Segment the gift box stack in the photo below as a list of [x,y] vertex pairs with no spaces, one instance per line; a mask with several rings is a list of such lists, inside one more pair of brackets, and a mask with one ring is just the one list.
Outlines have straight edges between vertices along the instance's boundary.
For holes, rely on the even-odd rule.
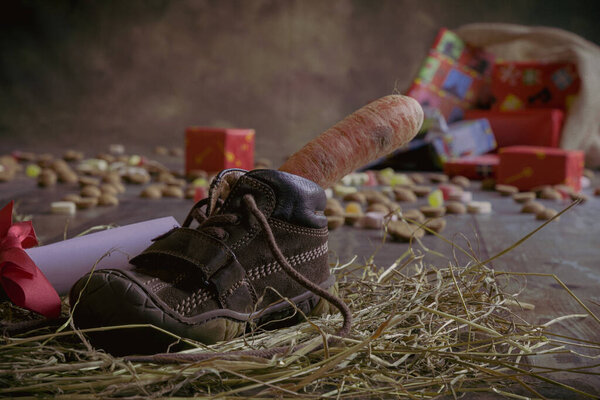
[[422,105],[439,109],[441,113],[447,121],[452,122],[462,119],[465,110],[473,107],[481,102],[492,72],[493,56],[478,49],[468,45],[452,32],[444,28],[438,33],[435,41],[416,78],[406,94],[418,100]]
[[185,165],[186,173],[188,174],[195,170],[202,170],[210,173],[220,171],[229,168],[238,168],[249,170],[253,168],[254,164],[254,142],[255,132],[251,129],[229,129],[202,127],[190,127],[186,129],[185,138],[185,144],[186,154]]
[[[442,28],[422,68],[407,94],[414,97],[424,106],[437,108],[449,122],[448,131],[427,136],[437,158],[448,175],[463,175],[473,179],[495,177],[498,183],[511,184],[526,189],[546,184],[566,184],[579,191],[583,163],[582,152],[559,149],[562,128],[566,113],[575,100],[581,85],[576,66],[572,63],[547,63],[539,61],[513,62],[496,59],[491,55],[469,46],[448,30]],[[471,125],[459,125],[467,122],[452,123],[458,119],[470,121]],[[490,100],[485,109],[480,109],[484,102],[488,95]],[[486,134],[493,135],[493,140],[485,140]]]

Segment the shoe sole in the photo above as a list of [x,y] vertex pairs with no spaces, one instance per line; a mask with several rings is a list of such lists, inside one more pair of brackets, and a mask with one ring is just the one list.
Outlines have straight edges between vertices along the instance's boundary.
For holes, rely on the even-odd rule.
[[[189,347],[185,342],[187,338],[206,344],[232,339],[253,328],[268,329],[275,329],[296,324],[304,319],[303,314],[309,317],[330,313],[333,305],[311,292],[306,292],[298,296],[277,303],[252,313],[240,313],[230,310],[219,309],[207,312],[191,318],[182,317],[176,314],[154,294],[146,291],[117,270],[110,270],[100,274],[93,274],[88,281],[82,278],[76,285],[71,293],[85,292],[72,311],[75,323],[80,329],[93,328],[99,329],[87,333],[94,345],[118,356],[136,354],[151,354],[169,351],[174,351]],[[319,285],[333,294],[337,294],[335,279],[332,275],[328,280]],[[123,293],[128,293],[128,302],[121,301]],[[72,295],[71,298],[74,303],[79,295]]]

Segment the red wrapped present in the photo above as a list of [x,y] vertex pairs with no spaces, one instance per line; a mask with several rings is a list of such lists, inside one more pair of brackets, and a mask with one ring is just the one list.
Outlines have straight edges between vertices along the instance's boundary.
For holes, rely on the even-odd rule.
[[566,150],[557,148],[526,146],[512,146],[500,149],[499,153],[500,161],[497,174],[497,183],[515,185],[521,190],[529,190],[537,186],[565,184],[578,191],[581,187],[581,180],[584,164],[584,152],[576,150]]
[[191,127],[186,129],[185,141],[186,149],[186,161],[185,165],[187,173],[194,170],[203,170],[209,172],[215,172],[230,168],[239,168],[249,170],[253,168],[254,164],[254,140],[255,132],[251,129],[229,129],[198,127]]
[[528,110],[510,111],[502,112],[498,111],[478,110],[466,110],[464,118],[468,120],[486,118],[490,124],[496,140],[498,147],[504,147],[518,145],[523,145],[549,147],[559,147],[561,131],[564,119],[564,112],[559,109],[526,109]]
[[491,92],[495,100],[491,109],[503,111],[516,110],[528,108],[558,108],[564,110],[568,110],[579,91],[580,85],[580,80],[575,63],[512,62],[499,62],[494,65],[492,75]]
[[471,179],[483,179],[489,177],[495,177],[499,161],[498,155],[494,154],[483,154],[485,155],[463,157],[459,158],[451,159],[444,163],[444,173],[451,177],[454,176],[464,176]]
[[454,33],[444,28],[439,33],[435,42],[407,94],[419,101],[421,105],[438,108],[446,119],[451,122],[461,119],[464,110],[470,108],[479,102],[490,75],[493,62],[492,55],[467,45]]

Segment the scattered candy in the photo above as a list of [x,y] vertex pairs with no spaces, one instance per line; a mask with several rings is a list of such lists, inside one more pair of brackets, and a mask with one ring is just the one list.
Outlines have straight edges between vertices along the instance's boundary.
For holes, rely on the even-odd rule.
[[101,206],[116,206],[120,203],[117,197],[113,195],[106,193],[102,193],[98,198],[98,205]]
[[495,190],[503,196],[511,196],[514,194],[519,192],[519,190],[517,187],[510,185],[498,184],[495,186]]
[[345,212],[348,214],[357,214],[361,213],[362,215],[362,208],[359,202],[352,201],[348,203],[345,208]]
[[140,194],[140,197],[144,198],[155,199],[160,199],[162,196],[162,191],[160,187],[155,185],[149,185],[142,190]]
[[80,196],[83,197],[89,197],[98,198],[102,193],[100,189],[96,186],[91,185],[87,185],[82,188],[80,192]]
[[440,189],[436,189],[429,194],[427,200],[428,198],[428,204],[432,207],[439,207],[443,206],[444,202],[443,194],[441,190]]
[[80,198],[76,203],[77,208],[80,209],[86,209],[95,207],[98,203],[98,199],[95,197],[86,197],[84,198]]
[[449,200],[454,201],[458,201],[464,203],[468,203],[472,201],[473,197],[472,192],[468,191],[464,191],[459,193],[454,193],[449,196]]
[[552,200],[559,200],[563,199],[563,197],[560,192],[552,188],[548,187],[547,188],[543,188],[539,193],[539,198],[543,199]]
[[343,216],[344,214],[344,209],[341,204],[338,200],[334,198],[329,198],[331,199],[327,199],[326,208],[325,206],[324,214],[327,216]]
[[344,225],[345,219],[343,216],[331,215],[333,216],[327,216],[327,220],[328,228],[329,230],[333,230],[338,228],[343,225]]
[[591,179],[585,176],[582,176],[580,180],[581,188],[584,189],[589,188],[591,185]]
[[88,186],[99,186],[100,184],[100,180],[96,178],[86,176],[82,176],[78,178],[78,182],[81,187]]
[[128,159],[127,161],[128,165],[133,166],[138,166],[142,164],[142,157],[138,155],[131,155]]
[[417,209],[411,209],[402,212],[402,217],[411,222],[415,221],[413,222],[423,223],[426,219],[425,215],[419,210]]
[[422,174],[418,173],[414,173],[410,175],[410,177],[413,182],[418,185],[424,184],[426,181],[425,177]]
[[[539,220],[549,220],[556,216],[559,213],[555,210],[550,208],[546,208],[543,210],[539,211],[536,215],[536,219]],[[554,219],[558,222],[559,218],[560,217],[558,217]]]
[[356,224],[357,227],[365,229],[380,229],[383,225],[384,221],[385,213],[377,212],[368,212],[358,220]]
[[587,195],[580,193],[572,193],[570,197],[571,200],[574,201],[579,201],[581,205],[589,200],[589,198]]
[[168,148],[167,148],[163,146],[156,146],[154,150],[154,153],[157,155],[162,155],[160,156],[168,155],[169,151]]
[[108,183],[110,184],[121,183],[121,177],[119,173],[115,171],[113,171],[106,173],[102,178],[102,182]]
[[64,196],[63,196],[62,200],[64,201],[76,203],[81,199],[81,195],[75,193],[71,193]]
[[429,177],[430,182],[435,183],[444,183],[448,182],[449,179],[447,175],[443,174],[430,174]]
[[[426,227],[432,231],[439,234],[440,233],[445,229],[447,223],[445,219],[443,218],[435,218],[428,221],[426,221],[425,226]],[[426,230],[426,233],[430,234],[430,232]]]
[[451,195],[457,195],[463,192],[463,188],[459,186],[454,184],[439,184],[438,189],[442,192],[444,201],[445,200],[449,200]]
[[355,187],[351,186],[346,186],[338,184],[333,187],[334,194],[339,197],[343,198],[346,194],[357,192],[359,190]]
[[491,213],[492,209],[491,203],[486,201],[473,201],[467,204],[467,210],[469,213],[476,214],[487,214]]
[[445,215],[446,210],[444,206],[437,207],[427,206],[423,206],[419,209],[423,214],[424,216],[428,218],[433,218],[440,217],[444,215]]
[[459,176],[454,176],[451,180],[452,183],[459,186],[463,188],[468,188],[470,185],[470,180],[466,177],[458,175]]
[[165,197],[180,198],[184,198],[184,194],[182,189],[180,188],[182,187],[171,185],[167,185],[169,186],[165,186],[162,190],[162,196]]
[[516,193],[512,195],[513,200],[518,203],[525,203],[529,201],[533,200],[536,198],[536,194],[533,192],[522,192],[520,193]]
[[74,215],[76,212],[76,206],[74,202],[70,201],[58,201],[56,202],[52,202],[51,205],[51,211],[53,214],[57,214]]
[[451,201],[446,203],[445,208],[446,206],[446,212],[449,214],[465,214],[467,211],[467,207],[462,203],[454,201]]
[[522,213],[531,213],[536,214],[544,210],[545,209],[544,205],[536,201],[532,200],[527,202],[523,205],[523,206],[521,210]]
[[31,164],[27,166],[25,170],[26,175],[31,178],[37,178],[41,172],[43,170],[36,164]]
[[84,157],[83,153],[79,151],[73,150],[66,150],[62,158],[66,161],[81,161]]
[[414,238],[422,238],[426,232],[423,229],[416,225],[402,220],[397,221],[392,221],[388,222],[387,227],[388,232],[393,239],[398,241],[407,242]]
[[47,187],[54,186],[57,182],[57,177],[56,173],[52,170],[48,169],[43,169],[40,173],[38,177],[38,186],[43,187]]
[[104,183],[100,185],[99,188],[103,195],[104,194],[109,194],[115,196],[118,194],[118,190],[117,189],[113,184],[108,183]]
[[118,155],[123,155],[125,152],[125,146],[121,144],[111,144],[109,147],[109,151],[111,154]]
[[370,205],[369,205],[366,210],[368,214],[368,212],[375,212],[382,213],[386,215],[391,211],[392,211],[388,206],[382,203],[374,203]]
[[394,188],[394,193],[396,201],[403,202],[412,203],[417,202],[417,197],[415,193],[411,190],[404,188]]
[[400,174],[396,173],[390,178],[389,185],[393,187],[393,186],[404,185],[410,185],[413,183],[410,178],[406,175],[404,174]]
[[344,196],[343,200],[347,202],[356,202],[362,204],[360,205],[365,205],[367,202],[366,197],[363,193],[357,192],[353,193],[350,193]]
[[432,188],[428,186],[414,186],[412,189],[412,191],[417,195],[415,196],[422,197],[427,196],[432,190]]

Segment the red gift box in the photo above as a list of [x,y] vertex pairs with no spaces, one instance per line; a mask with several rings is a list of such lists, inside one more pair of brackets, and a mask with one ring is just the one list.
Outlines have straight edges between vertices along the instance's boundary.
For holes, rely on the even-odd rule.
[[239,168],[249,170],[254,167],[254,140],[255,132],[251,129],[229,129],[198,127],[191,127],[186,129],[185,139],[186,151],[186,161],[185,165],[187,173],[194,170],[203,170],[209,172],[217,172],[229,168]]
[[580,80],[575,63],[512,62],[499,62],[494,65],[492,76],[491,91],[495,101],[492,106],[493,110],[507,111],[528,108],[558,108],[567,111],[580,89]]
[[407,94],[419,101],[421,105],[438,108],[444,117],[450,122],[462,119],[463,111],[478,103],[491,74],[493,58],[490,54],[466,44],[454,33],[442,27],[437,38]]
[[444,173],[449,176],[464,176],[470,179],[481,179],[495,176],[499,162],[499,156],[495,154],[483,154],[485,155],[463,157],[452,159],[444,163]]
[[529,190],[537,186],[565,184],[578,191],[581,187],[581,178],[584,166],[584,152],[576,150],[566,150],[557,148],[526,146],[512,146],[500,149],[499,153],[500,161],[497,174],[497,182],[516,186],[521,190]]
[[559,147],[561,130],[564,120],[564,112],[559,109],[527,109],[529,110],[510,111],[502,112],[498,111],[478,110],[467,110],[464,118],[468,120],[485,118],[490,122],[498,147],[504,147],[518,145],[523,145],[549,147]]

